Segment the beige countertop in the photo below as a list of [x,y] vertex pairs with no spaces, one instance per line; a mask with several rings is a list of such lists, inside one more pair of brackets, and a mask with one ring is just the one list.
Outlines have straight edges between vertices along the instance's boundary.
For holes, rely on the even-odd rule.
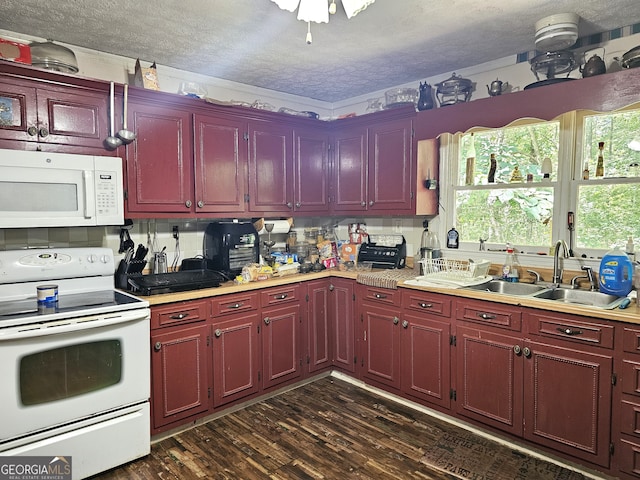
[[[444,294],[459,297],[488,301],[517,306],[533,308],[608,320],[620,321],[627,323],[640,324],[640,309],[634,300],[626,309],[615,308],[611,310],[540,299],[527,296],[516,296],[462,288],[452,288],[432,286],[427,287],[421,286],[406,285],[401,282],[397,285],[401,288]],[[290,275],[240,285],[233,282],[226,282],[219,287],[140,297],[148,301],[151,306],[194,300],[229,294],[261,289],[331,277],[346,278],[356,280],[358,272],[352,271],[324,270],[320,272]]]

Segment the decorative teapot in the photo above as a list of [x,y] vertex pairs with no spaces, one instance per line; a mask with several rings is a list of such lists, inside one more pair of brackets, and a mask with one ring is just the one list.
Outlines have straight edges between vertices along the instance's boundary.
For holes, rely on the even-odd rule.
[[508,85],[508,82],[504,82],[504,83],[498,79],[492,81],[490,85],[487,85],[488,94],[491,96],[497,96],[502,94],[505,90]]
[[[584,65],[579,67],[581,73],[583,78],[602,74],[606,73],[606,65],[604,61],[601,57],[594,53],[590,58]],[[604,57],[604,50],[603,55]]]
[[434,107],[434,103],[432,87],[428,83],[424,83],[420,82],[419,87],[419,97],[418,101],[417,108],[420,111],[431,109]]

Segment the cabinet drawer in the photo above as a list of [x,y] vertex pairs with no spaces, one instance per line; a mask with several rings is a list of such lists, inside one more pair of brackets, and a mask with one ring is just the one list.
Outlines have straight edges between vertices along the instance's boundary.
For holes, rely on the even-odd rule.
[[208,318],[207,305],[207,301],[188,301],[186,302],[174,303],[151,308],[151,329],[171,326],[199,321],[203,321]]
[[273,306],[297,301],[300,302],[300,284],[292,284],[290,285],[285,285],[278,287],[270,288],[261,292],[261,307]]
[[640,398],[640,363],[626,360],[623,360],[622,365],[622,389],[623,393],[639,396]]
[[633,353],[640,354],[640,329],[636,328],[629,327],[625,327],[623,331],[623,351],[629,353]]
[[518,307],[487,302],[465,299],[458,299],[456,303],[456,314],[458,319],[497,327],[514,331],[520,331],[522,323],[522,312]]
[[228,295],[211,298],[211,307],[212,317],[215,318],[221,316],[230,315],[242,312],[255,310],[259,307],[258,292],[247,292],[247,293]]
[[401,304],[401,291],[398,290],[366,286],[368,287],[361,287],[360,292],[361,298],[358,300],[363,300],[372,301],[376,303],[387,305],[400,306]]
[[622,401],[621,406],[621,432],[635,437],[640,439],[640,404],[627,401]]
[[629,474],[634,475],[640,478],[640,445],[623,439],[620,442],[620,456],[618,461],[620,470]]
[[585,344],[612,349],[614,341],[614,326],[595,322],[587,321],[581,317],[543,312],[539,311],[525,311],[525,323],[530,334],[536,335],[549,338],[561,339],[570,342]]
[[426,292],[408,290],[403,292],[403,298],[402,305],[408,310],[446,317],[450,317],[451,313],[451,299],[445,296]]

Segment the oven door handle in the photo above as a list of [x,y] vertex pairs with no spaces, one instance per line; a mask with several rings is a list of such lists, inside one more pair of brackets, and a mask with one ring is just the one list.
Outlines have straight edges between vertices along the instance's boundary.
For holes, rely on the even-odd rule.
[[36,327],[29,325],[13,328],[9,328],[4,332],[0,331],[0,342],[10,340],[20,340],[22,339],[55,335],[72,332],[76,332],[137,321],[142,320],[149,320],[149,312],[147,309],[145,314],[141,314],[139,310],[135,312],[128,312],[98,320],[77,318],[49,322]]

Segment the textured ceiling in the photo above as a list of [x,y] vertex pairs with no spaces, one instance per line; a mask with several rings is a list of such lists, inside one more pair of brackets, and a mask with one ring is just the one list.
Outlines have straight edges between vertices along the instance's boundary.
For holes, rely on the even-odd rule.
[[142,60],[201,74],[329,102],[335,102],[534,49],[535,22],[551,14],[573,12],[580,16],[579,33],[581,37],[640,22],[639,0],[502,0],[490,4],[476,0],[379,0],[349,21],[339,3],[337,15],[331,16],[329,24],[312,24],[313,45],[304,42],[307,26],[269,0],[58,0],[46,2],[39,0],[2,0],[3,6],[0,16],[0,29]]

